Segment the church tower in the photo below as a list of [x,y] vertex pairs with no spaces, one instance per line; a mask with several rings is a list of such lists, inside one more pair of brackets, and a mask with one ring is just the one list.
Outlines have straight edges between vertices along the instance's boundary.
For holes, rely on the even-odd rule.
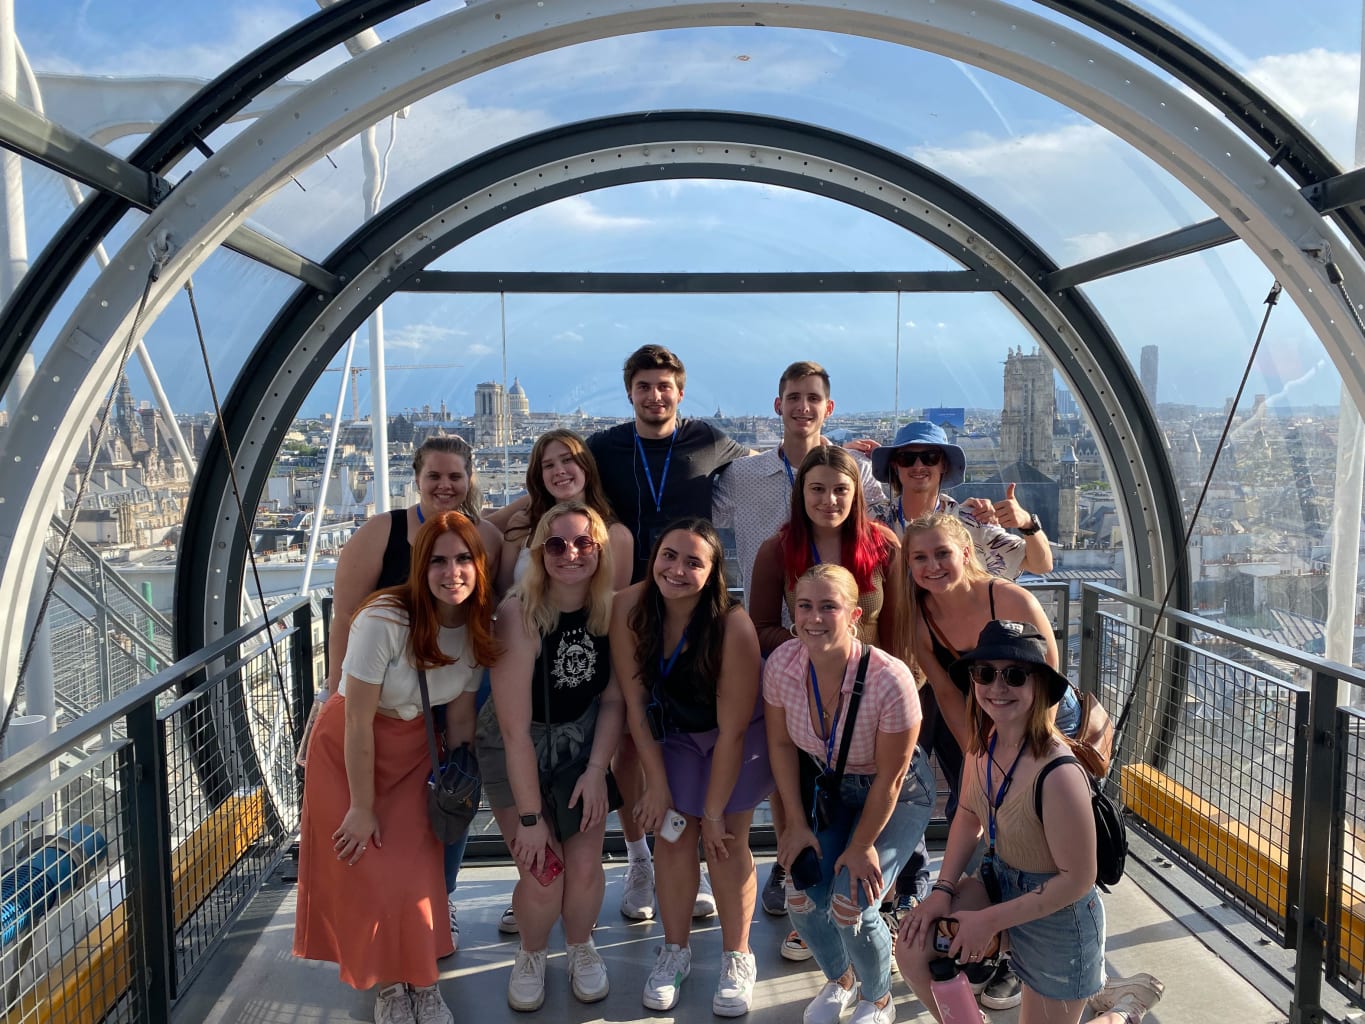
[[1020,348],[1010,352],[1005,360],[1001,433],[1001,460],[1006,465],[1024,461],[1050,477],[1055,471],[1052,443],[1056,398],[1053,370],[1049,358],[1036,350],[1027,356]]
[[1061,457],[1059,471],[1058,517],[1058,544],[1064,548],[1074,548],[1077,542],[1078,526],[1078,462],[1073,445],[1068,445]]

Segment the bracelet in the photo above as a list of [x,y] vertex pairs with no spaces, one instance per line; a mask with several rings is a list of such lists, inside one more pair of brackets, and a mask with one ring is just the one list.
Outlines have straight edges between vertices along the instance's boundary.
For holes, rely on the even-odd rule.
[[712,816],[703,812],[703,819],[715,823],[724,823],[724,816]]
[[605,774],[608,770],[607,766],[588,761],[587,763],[587,767],[594,768]]
[[939,879],[931,887],[931,892],[943,892],[954,898],[958,895],[957,889],[950,883],[945,880]]

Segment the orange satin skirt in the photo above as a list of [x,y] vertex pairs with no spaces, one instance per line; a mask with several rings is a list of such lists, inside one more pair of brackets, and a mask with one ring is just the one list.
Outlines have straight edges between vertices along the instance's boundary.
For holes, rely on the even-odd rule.
[[430,765],[423,718],[405,721],[377,714],[374,719],[374,802],[382,846],[371,841],[355,866],[337,859],[332,837],[351,805],[344,758],[345,699],[335,694],[320,709],[309,744],[301,819],[298,892],[293,952],[297,957],[338,963],[341,981],[360,990],[395,981],[426,987],[438,981],[437,959],[453,953],[443,876],[443,850],[432,831],[428,818],[426,786]]

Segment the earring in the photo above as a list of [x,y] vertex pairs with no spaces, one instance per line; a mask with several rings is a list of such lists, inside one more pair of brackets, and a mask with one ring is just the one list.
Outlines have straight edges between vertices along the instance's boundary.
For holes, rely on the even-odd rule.
[[857,638],[858,634],[858,631],[856,623],[850,622],[848,629],[852,637]]
[[789,628],[789,633],[795,638],[799,638],[794,622]]

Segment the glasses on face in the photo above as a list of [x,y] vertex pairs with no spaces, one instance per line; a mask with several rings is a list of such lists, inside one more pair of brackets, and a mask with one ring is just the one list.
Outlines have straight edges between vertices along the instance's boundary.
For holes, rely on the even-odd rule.
[[1008,687],[1016,688],[1022,687],[1033,673],[1030,669],[1013,666],[1001,668],[988,664],[978,664],[969,667],[968,673],[977,685],[988,686],[995,682],[998,675]]
[[553,535],[546,539],[544,546],[545,552],[553,557],[560,557],[566,554],[571,546],[581,555],[589,554],[596,549],[597,543],[593,538],[585,534],[574,537],[571,541],[557,535]]
[[898,467],[907,468],[913,467],[918,462],[927,467],[933,467],[939,465],[943,458],[943,453],[937,449],[919,450],[900,449],[892,454],[891,459],[892,463]]

